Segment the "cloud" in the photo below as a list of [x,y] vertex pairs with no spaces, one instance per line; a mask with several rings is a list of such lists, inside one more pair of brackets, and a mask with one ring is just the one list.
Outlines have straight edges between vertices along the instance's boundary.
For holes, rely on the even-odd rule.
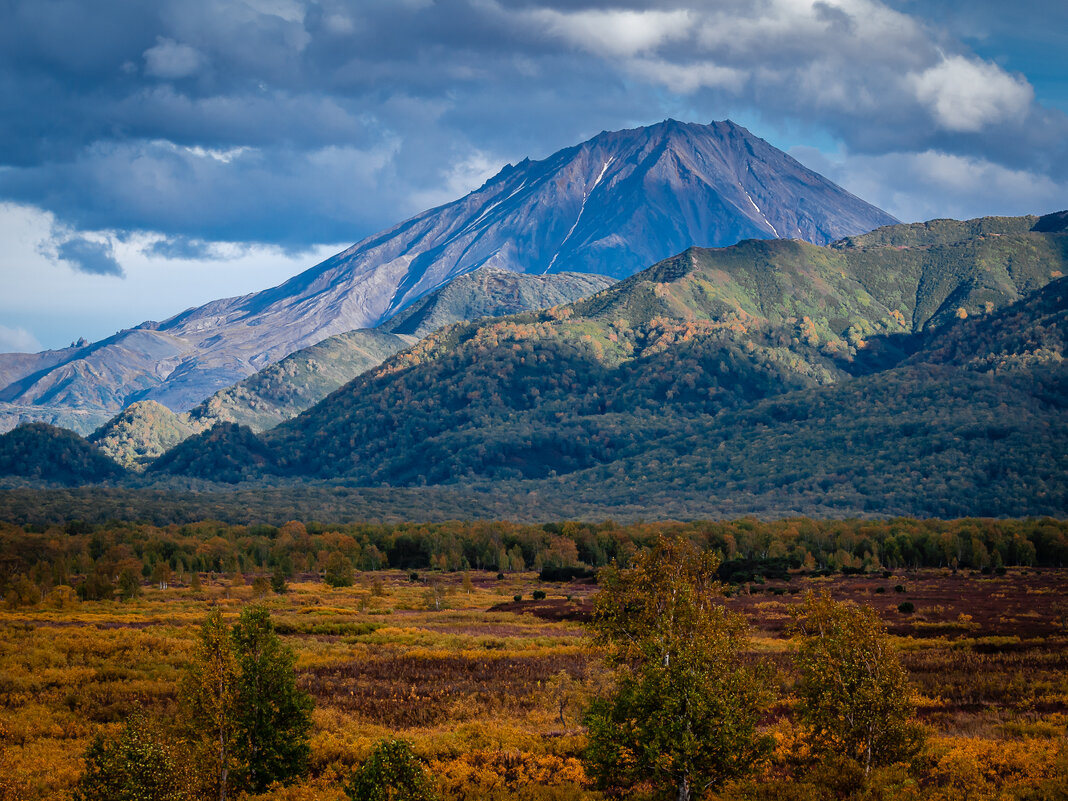
[[5,353],[11,352],[26,353],[37,352],[41,350],[41,346],[37,339],[23,327],[11,327],[0,325],[0,352]]
[[123,277],[124,273],[121,266],[114,257],[110,243],[96,241],[77,236],[56,244],[56,253],[58,258],[67,263],[74,269],[81,272],[94,275],[107,275]]
[[840,156],[834,159],[813,148],[792,148],[790,153],[801,162],[906,222],[919,221],[943,217],[966,219],[984,216],[1042,215],[1068,207],[1068,180],[1056,180],[1048,175],[1028,170],[1011,169],[982,158],[955,155],[931,150],[915,153],[898,153],[875,156]]
[[146,244],[142,250],[146,256],[168,260],[196,260],[200,261],[219,260],[223,258],[211,244],[204,240],[180,236],[175,237],[159,237]]
[[540,9],[530,13],[530,19],[537,24],[541,24],[550,32],[575,45],[602,55],[615,56],[633,56],[689,36],[693,19],[690,11],[685,9],[669,11],[612,9],[602,10],[588,10],[566,13],[551,9]]
[[174,80],[189,77],[200,71],[204,61],[202,54],[188,45],[179,43],[169,38],[157,37],[157,45],[146,50],[143,55],[145,62],[145,73],[150,76],[168,80]]
[[661,84],[674,92],[690,93],[702,88],[719,88],[740,90],[747,81],[747,74],[743,71],[710,62],[686,64],[682,65],[659,59],[638,58],[630,60],[627,65],[631,73]]
[[921,103],[928,107],[938,124],[947,131],[976,132],[990,125],[1026,114],[1034,96],[1034,90],[1024,78],[1009,75],[996,65],[960,56],[952,56],[918,74],[911,74],[908,79]]
[[[730,116],[743,119],[760,135],[789,146],[794,131],[841,147],[849,158],[935,152],[1061,182],[1068,177],[1068,116],[1038,103],[1031,83],[922,17],[926,5],[912,0],[458,0],[246,0],[68,1],[61,16],[37,0],[10,0],[0,42],[0,198],[53,212],[58,223],[78,231],[155,232],[173,242],[245,241],[293,249],[324,241],[353,241],[474,188],[500,164],[544,156],[604,130],[653,123],[668,116],[705,122]],[[977,197],[994,205],[999,197],[979,187]]]

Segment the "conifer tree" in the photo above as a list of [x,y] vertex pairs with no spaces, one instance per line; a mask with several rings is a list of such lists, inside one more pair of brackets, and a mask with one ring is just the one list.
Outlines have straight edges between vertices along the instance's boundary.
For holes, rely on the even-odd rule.
[[312,698],[296,686],[295,653],[278,638],[266,607],[254,606],[245,608],[233,629],[233,643],[239,669],[238,688],[238,738],[234,746],[242,770],[241,785],[253,791],[263,791],[274,781],[285,781],[306,774],[308,767]]

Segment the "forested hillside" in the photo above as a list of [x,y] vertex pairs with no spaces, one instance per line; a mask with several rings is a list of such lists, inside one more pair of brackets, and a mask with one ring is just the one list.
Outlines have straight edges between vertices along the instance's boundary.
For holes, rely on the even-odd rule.
[[0,477],[15,476],[36,481],[60,484],[87,484],[117,478],[124,472],[122,468],[83,438],[71,431],[42,423],[25,423],[0,436]]
[[155,468],[155,472],[209,478],[220,463],[244,476],[342,478],[364,486],[443,484],[537,486],[544,497],[623,509],[636,504],[686,515],[811,512],[833,514],[1056,514],[1068,508],[1063,405],[1064,281],[1058,279],[1068,261],[1068,236],[1034,231],[1038,218],[994,218],[893,227],[823,248],[796,241],[750,241],[725,249],[691,249],[584,301],[544,312],[449,327],[342,388],[311,410],[261,437],[263,449],[245,437],[240,447],[257,452],[257,459],[199,455],[200,441],[189,441]]

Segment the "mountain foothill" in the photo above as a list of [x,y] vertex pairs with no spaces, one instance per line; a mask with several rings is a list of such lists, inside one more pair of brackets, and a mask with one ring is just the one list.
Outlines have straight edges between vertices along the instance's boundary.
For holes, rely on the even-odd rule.
[[[560,516],[672,517],[1057,515],[1068,509],[1068,414],[1064,355],[1068,252],[1068,214],[906,224],[853,218],[843,231],[770,212],[779,205],[812,210],[786,190],[803,191],[796,174],[745,168],[766,194],[743,182],[717,194],[721,202],[740,187],[765,223],[750,216],[723,234],[742,241],[704,248],[688,243],[644,269],[609,270],[593,256],[610,240],[601,223],[634,232],[594,201],[605,181],[620,193],[639,176],[662,231],[673,213],[678,232],[697,210],[684,204],[692,186],[678,177],[714,173],[745,151],[761,156],[760,140],[728,123],[703,126],[663,123],[660,130],[604,134],[564,154],[502,170],[492,209],[466,198],[465,215],[489,220],[539,172],[554,175],[583,159],[595,167],[568,235],[520,269],[489,260],[449,278],[460,257],[429,249],[409,262],[405,276],[432,275],[433,287],[399,278],[391,298],[410,297],[373,328],[333,334],[179,413],[158,403],[134,404],[86,440],[47,426],[21,426],[0,439],[0,470],[58,484],[106,481],[133,488],[179,486],[364,487],[509,494],[531,499],[547,519]],[[428,223],[429,212],[362,244],[365,252]],[[31,437],[51,442],[44,463],[18,468],[17,459],[33,461]],[[613,137],[633,147],[625,176],[607,146],[623,148]],[[457,229],[448,241],[473,249],[490,245]],[[716,143],[691,148],[689,162],[679,142],[703,133]],[[89,459],[106,451],[144,473],[127,473],[114,462]],[[508,225],[540,227],[512,208]],[[670,203],[655,187],[674,187],[680,195]],[[557,273],[558,265],[608,276]],[[57,457],[57,442],[70,449],[70,458]]]

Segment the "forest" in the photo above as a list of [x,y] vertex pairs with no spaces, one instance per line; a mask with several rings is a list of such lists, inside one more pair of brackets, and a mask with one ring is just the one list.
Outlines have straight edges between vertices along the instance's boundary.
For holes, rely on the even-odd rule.
[[[218,797],[221,765],[232,797],[254,799],[384,799],[367,788],[395,787],[394,798],[591,800],[617,797],[715,799],[1049,799],[1064,797],[1068,708],[1068,608],[1064,596],[1068,523],[1052,520],[798,520],[620,524],[564,521],[539,525],[493,522],[237,525],[208,520],[158,526],[146,522],[0,526],[4,602],[0,624],[0,799]],[[262,734],[283,724],[217,711],[245,707],[210,704],[202,681],[208,653],[224,654],[237,700],[260,687],[285,687],[293,751]],[[847,710],[819,677],[873,649],[887,661],[879,671],[857,674],[850,692],[881,700],[876,739],[826,740]],[[683,700],[699,735],[690,749],[668,750],[663,742],[691,742],[660,730],[618,726],[619,719],[659,720],[674,700]],[[643,603],[656,620],[666,619],[660,593],[673,586],[694,588],[671,613],[674,624],[641,628]],[[223,759],[203,738],[222,725],[235,745]],[[130,775],[155,777],[147,795],[126,795]],[[843,643],[812,638],[829,621],[848,634]],[[707,677],[697,684],[656,668],[659,663]],[[249,681],[261,654],[271,682]],[[734,721],[729,733],[713,724],[726,714]],[[692,698],[668,688],[705,687]]]

